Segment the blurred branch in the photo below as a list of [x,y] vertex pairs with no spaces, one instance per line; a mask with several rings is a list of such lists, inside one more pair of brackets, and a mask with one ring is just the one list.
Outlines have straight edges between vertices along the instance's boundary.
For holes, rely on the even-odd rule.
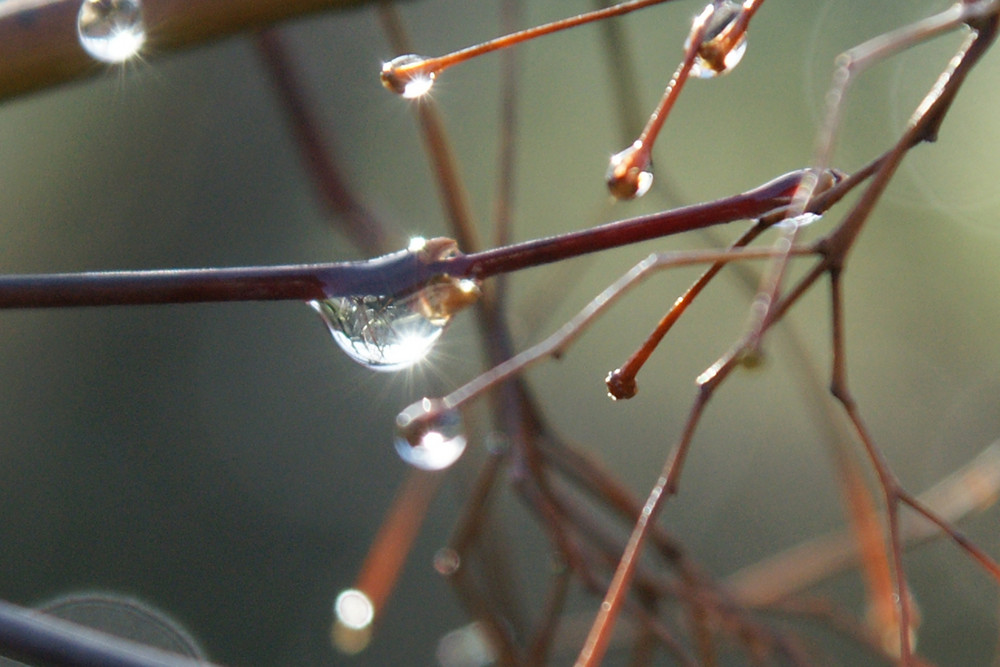
[[[0,100],[43,89],[65,82],[95,75],[105,70],[105,66],[96,63],[80,46],[76,31],[76,22],[81,0],[3,0],[0,8]],[[143,56],[155,56],[246,31],[258,29],[281,21],[324,10],[340,9],[367,4],[368,0],[203,0],[195,2],[183,0],[143,0],[143,12],[149,37]]]
[[6,657],[26,661],[34,665],[59,665],[70,667],[210,667],[210,663],[170,653],[116,637],[82,626],[21,608],[0,600],[0,647]]

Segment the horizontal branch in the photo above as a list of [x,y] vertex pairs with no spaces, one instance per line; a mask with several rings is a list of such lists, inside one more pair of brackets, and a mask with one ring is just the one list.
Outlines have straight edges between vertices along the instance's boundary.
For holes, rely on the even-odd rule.
[[[76,32],[76,20],[82,0],[2,0],[0,6],[0,100],[65,82],[94,75],[106,70],[107,66],[94,61],[81,47]],[[144,18],[147,28],[147,41],[144,54],[154,56],[242,32],[261,28],[283,20],[319,11],[365,4],[366,0],[142,0]]]
[[705,203],[601,225],[592,228],[472,254],[430,260],[419,252],[402,251],[365,261],[322,264],[240,268],[125,271],[0,276],[0,308],[26,308],[268,300],[293,300],[308,301],[340,296],[373,295],[404,295],[418,290],[434,276],[479,279],[708,226],[764,216],[787,206],[804,172],[791,172],[748,192]]

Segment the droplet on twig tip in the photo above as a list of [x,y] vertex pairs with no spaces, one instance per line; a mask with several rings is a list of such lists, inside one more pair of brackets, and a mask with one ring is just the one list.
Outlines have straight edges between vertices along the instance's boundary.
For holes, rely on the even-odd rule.
[[[691,69],[691,75],[700,78],[710,78],[727,73],[737,66],[743,57],[747,46],[747,40],[745,31],[732,40],[726,33],[727,29],[736,22],[743,10],[741,4],[730,0],[716,5],[705,29],[705,33],[695,61]],[[685,49],[690,48],[690,36],[685,43]]]
[[420,66],[428,60],[421,56],[413,54],[405,54],[397,57],[383,64],[380,76],[383,86],[390,91],[408,99],[418,98],[429,92],[433,85],[436,77],[435,71],[425,69]]
[[640,197],[647,193],[653,183],[653,175],[648,154],[643,149],[643,144],[637,141],[630,146],[611,157],[605,179],[610,192],[616,199],[630,199]]
[[461,456],[465,449],[466,443],[461,417],[457,409],[447,407],[443,400],[425,398],[405,409],[396,417],[396,428],[397,432],[394,443],[397,452],[405,462],[420,469],[432,471],[441,470],[450,466]]

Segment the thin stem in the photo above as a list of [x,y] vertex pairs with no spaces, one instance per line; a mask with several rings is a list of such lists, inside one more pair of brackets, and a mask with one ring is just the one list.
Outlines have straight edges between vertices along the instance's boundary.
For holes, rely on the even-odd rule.
[[[773,259],[774,251],[767,249],[742,249],[736,248],[728,251],[699,251],[653,254],[638,264],[607,288],[579,312],[546,339],[498,365],[443,397],[444,403],[450,408],[456,408],[474,399],[495,385],[521,373],[528,368],[548,356],[559,357],[597,319],[631,289],[635,287],[654,271],[691,264],[723,263],[753,259]],[[791,250],[793,255],[810,255],[816,252],[813,247],[799,247]]]
[[[425,99],[415,105],[415,111],[445,211],[455,237],[461,248],[471,252],[481,248],[466,190],[460,175],[460,170],[441,116],[433,100]],[[410,41],[402,21],[392,3],[387,0],[380,0],[378,4],[378,17],[387,36],[394,48],[408,52]]]
[[496,275],[694,229],[759,216],[788,204],[801,172],[793,172],[746,193],[711,202],[615,222],[585,230],[431,262],[421,260],[418,253],[403,251],[364,261],[292,266],[105,272],[0,276],[0,308],[30,308],[269,300],[291,300],[308,301],[338,296],[404,294],[416,291],[432,277],[442,275],[480,280]]
[[[417,61],[392,67],[392,75],[401,79],[437,74],[449,67],[479,56],[543,36],[589,23],[627,14],[651,6],[664,3],[670,0],[634,0],[515,32],[441,56],[425,58]],[[399,49],[404,52],[409,49]]]

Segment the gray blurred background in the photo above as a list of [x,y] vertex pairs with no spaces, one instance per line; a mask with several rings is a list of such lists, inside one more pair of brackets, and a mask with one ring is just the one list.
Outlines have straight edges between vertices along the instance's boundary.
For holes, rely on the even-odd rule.
[[[417,397],[444,393],[481,369],[471,315],[458,317],[427,368],[391,376],[368,372],[342,356],[311,309],[297,303],[248,303],[0,312],[0,597],[29,607],[70,592],[106,591],[141,599],[175,616],[218,662],[251,665],[432,665],[438,638],[466,622],[451,592],[429,565],[461,509],[463,484],[474,474],[474,455],[450,471],[368,651],[351,659],[334,653],[327,642],[332,600],[354,577],[405,470],[390,446],[393,416]],[[187,52],[97,71],[94,79],[6,103],[0,110],[0,268],[7,273],[298,263],[358,257],[326,220],[296,153],[272,86],[250,39],[235,38]],[[848,344],[852,387],[878,443],[910,490],[922,491],[1000,437],[1000,235],[998,54],[992,52],[969,79],[936,144],[914,150],[852,254],[846,281]],[[745,61],[727,78],[689,84],[654,151],[657,182],[643,201],[611,205],[602,182],[607,157],[627,145],[597,28],[590,26],[521,47],[521,77],[515,236],[521,240],[741,191],[809,163],[820,108],[835,54],[865,39],[948,6],[939,1],[770,0],[754,19]],[[810,419],[823,398],[801,381],[809,372],[777,332],[767,342],[768,363],[759,373],[738,372],[709,406],[676,499],[663,519],[707,570],[722,576],[844,522],[822,430]],[[749,295],[742,280],[725,277],[689,312],[640,376],[640,395],[617,405],[606,398],[602,378],[626,358],[694,274],[682,271],[652,278],[606,317],[559,362],[540,365],[528,375],[554,426],[592,451],[642,495],[654,481],[693,397],[693,378],[727,348],[744,323]],[[363,8],[295,21],[282,29],[307,78],[309,94],[357,192],[404,234],[446,234],[437,195],[407,103],[385,92],[378,83],[379,63],[393,56],[371,10]],[[939,664],[985,664],[996,642],[996,589],[952,545],[938,542],[906,557],[924,620],[919,647]],[[850,171],[888,146],[960,41],[954,34],[876,67],[852,91],[835,165]],[[512,277],[512,325],[521,348],[547,334],[650,250],[703,247],[735,233],[723,229],[715,241],[700,235],[654,242]],[[493,55],[445,72],[435,88],[485,238],[495,189],[499,60]],[[699,3],[675,2],[619,19],[639,69],[639,108],[650,111],[680,57],[680,45]],[[418,0],[401,7],[419,52],[434,56],[499,34],[496,3]],[[788,323],[828,383],[828,297],[820,288],[798,307]],[[588,10],[591,2],[526,2],[524,22],[534,24]],[[988,552],[1000,555],[995,509],[962,525]],[[819,590],[857,608],[863,597],[853,574]],[[506,534],[540,546],[536,531],[515,510]],[[520,564],[528,571],[548,567],[542,550]]]

